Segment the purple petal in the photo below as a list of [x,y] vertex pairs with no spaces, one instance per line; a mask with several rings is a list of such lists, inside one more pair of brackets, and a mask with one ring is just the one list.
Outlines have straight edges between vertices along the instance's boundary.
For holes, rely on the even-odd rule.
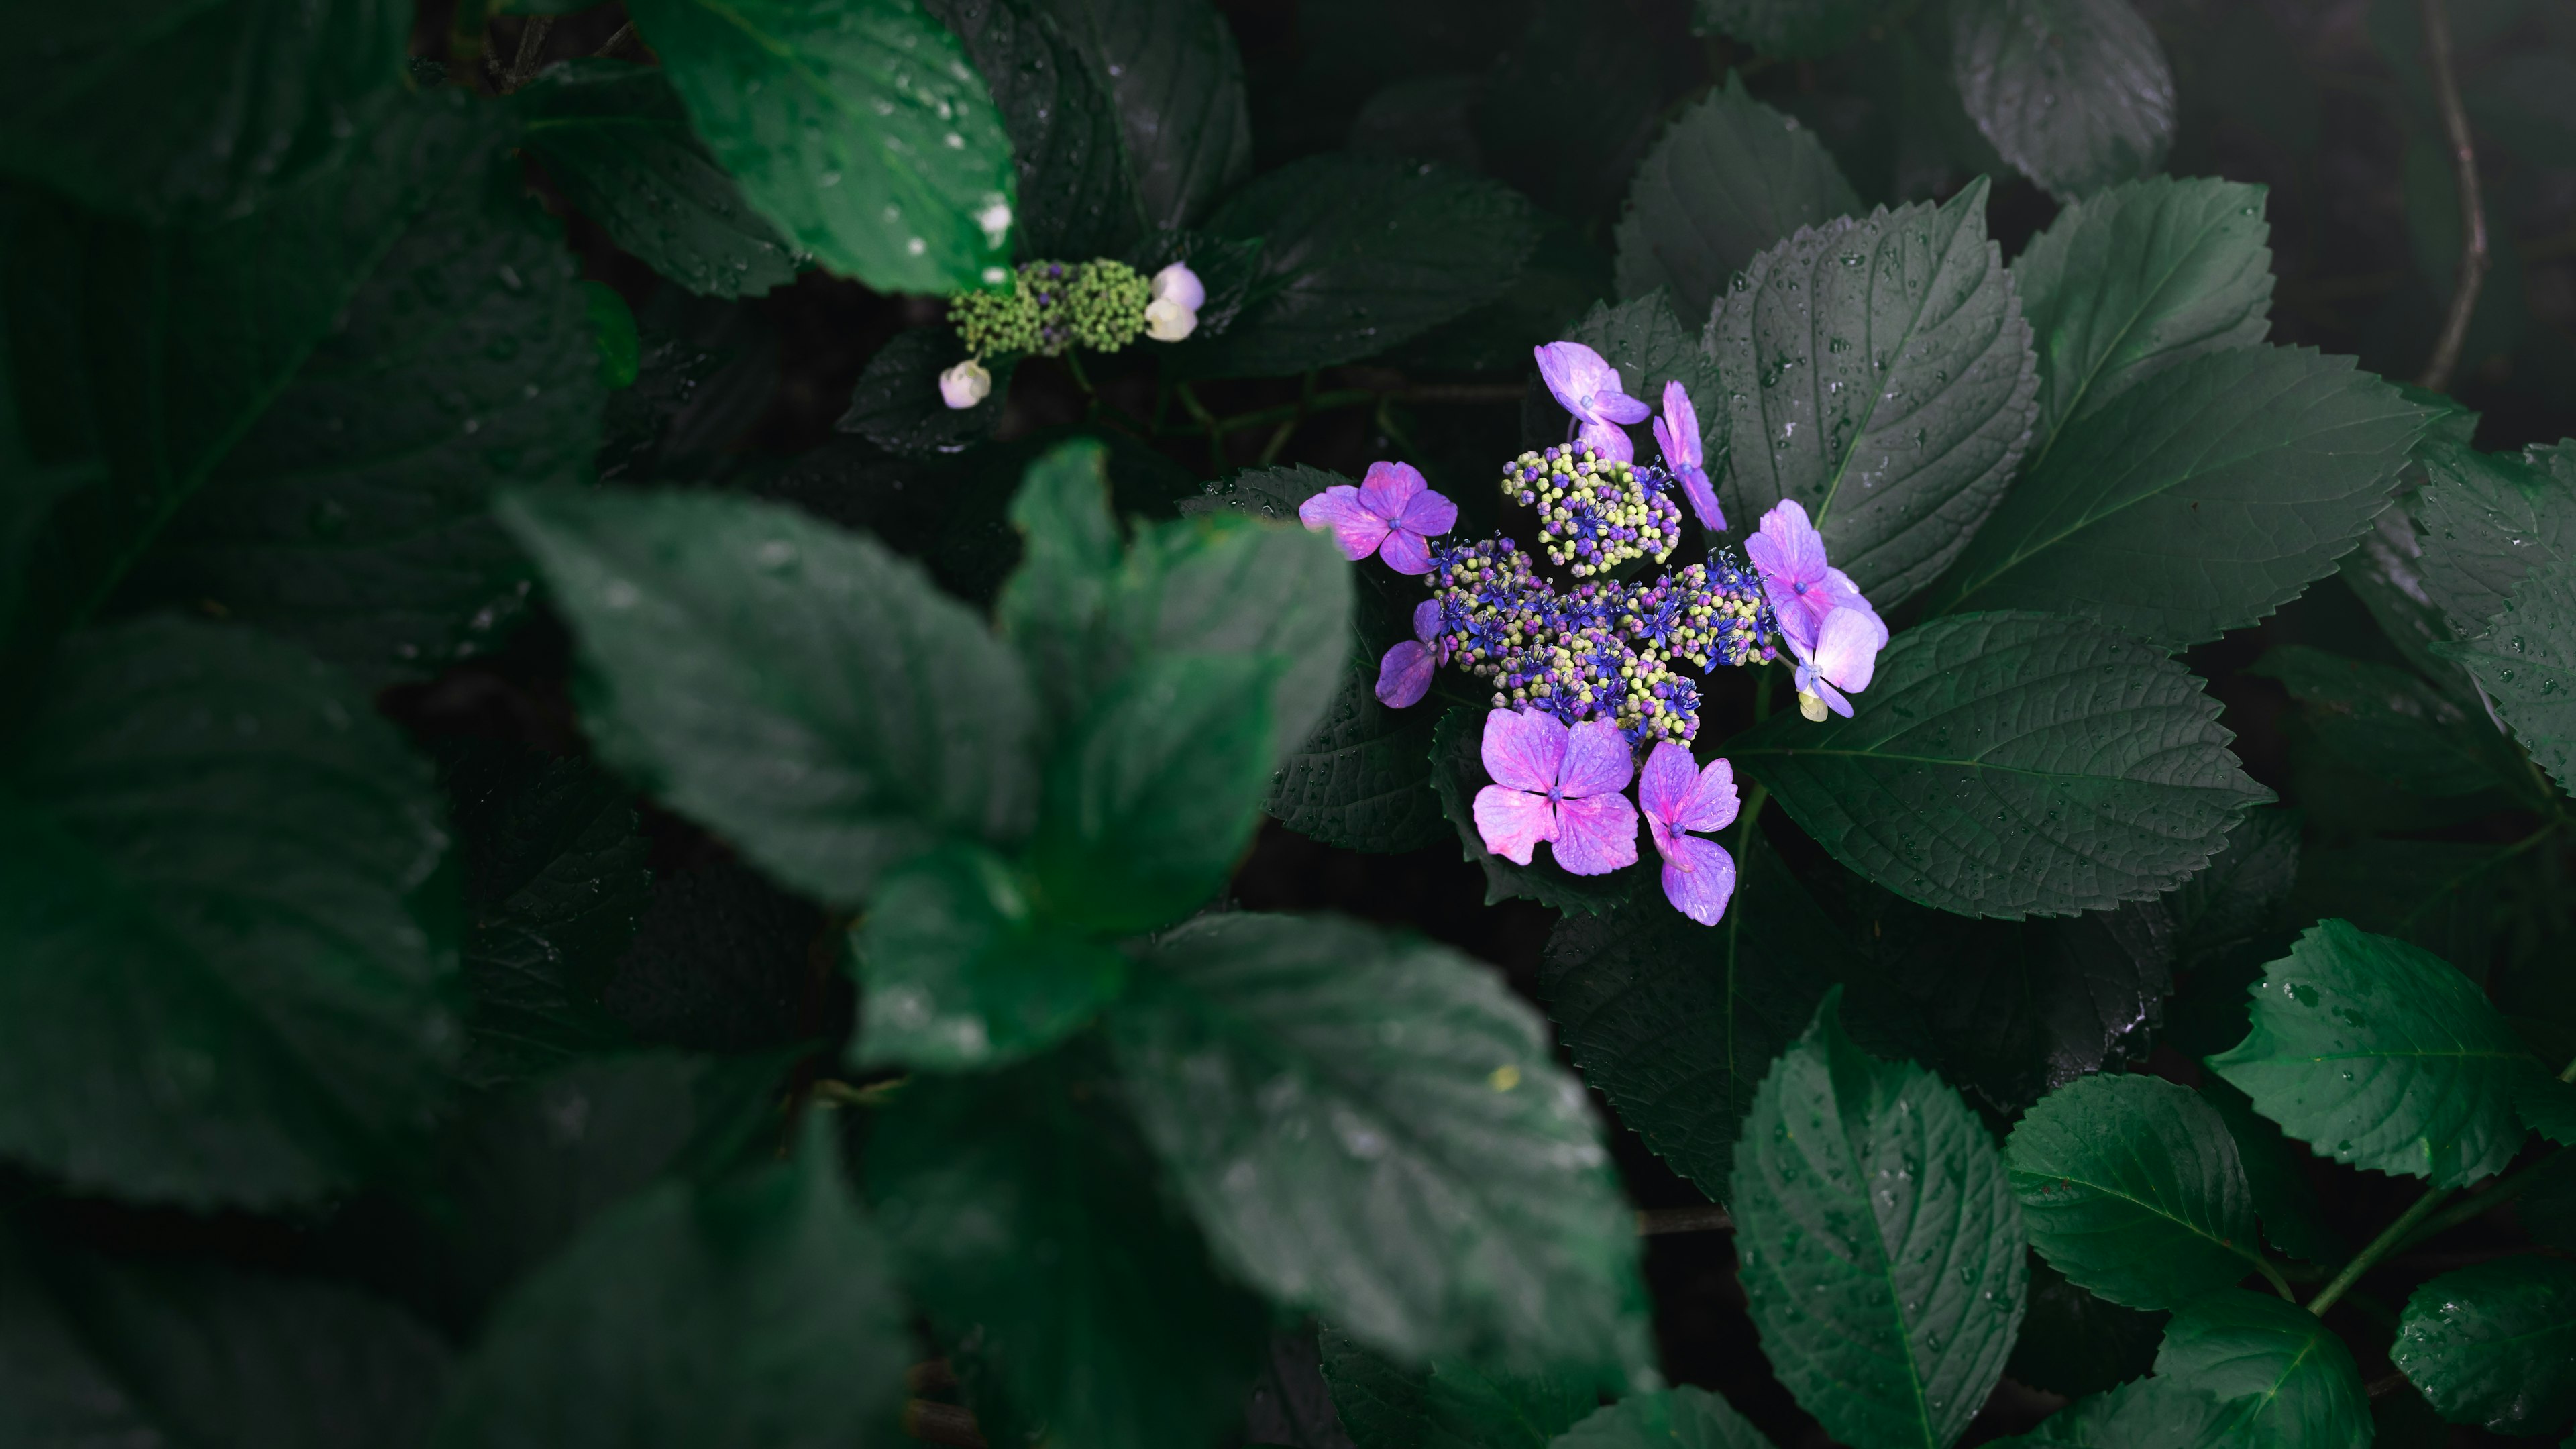
[[1582,876],[1602,875],[1637,862],[1636,834],[1638,821],[1637,811],[1624,794],[1605,794],[1582,799],[1565,799],[1558,807],[1558,829],[1553,848],[1556,863],[1570,874]]
[[1384,656],[1375,689],[1376,697],[1388,707],[1401,709],[1415,705],[1426,694],[1435,670],[1436,659],[1433,650],[1418,642],[1404,641],[1390,648]]
[[1698,778],[1698,770],[1688,747],[1671,741],[1661,741],[1656,744],[1638,778],[1638,801],[1652,826],[1665,826],[1681,818]]
[[1421,534],[1399,526],[1387,534],[1379,550],[1379,557],[1399,574],[1420,575],[1430,572],[1431,564],[1426,541]]
[[1552,716],[1536,710],[1493,709],[1487,716],[1481,742],[1481,760],[1491,780],[1510,789],[1547,792],[1555,788],[1569,745],[1568,729]]
[[1704,462],[1700,429],[1686,389],[1679,379],[1667,381],[1663,394],[1663,417],[1658,420],[1654,431],[1659,448],[1668,465],[1677,470],[1700,467]]
[[1359,488],[1360,501],[1389,525],[1395,525],[1402,517],[1408,504],[1428,487],[1418,469],[1401,462],[1378,461],[1370,465]]
[[1734,890],[1736,870],[1730,853],[1714,842],[1686,835],[1677,839],[1677,849],[1667,854],[1661,880],[1668,899],[1677,910],[1698,924],[1711,927],[1720,920]]
[[1816,673],[1840,688],[1856,692],[1866,689],[1874,676],[1875,658],[1890,636],[1883,622],[1871,611],[1838,608],[1826,617],[1819,631],[1813,655]]
[[1352,561],[1364,559],[1377,549],[1389,531],[1388,521],[1368,509],[1361,500],[1360,490],[1350,485],[1336,485],[1306,500],[1299,508],[1299,518],[1309,530],[1330,529],[1346,558]]
[[1427,645],[1433,642],[1444,622],[1441,601],[1435,598],[1425,600],[1418,604],[1413,614],[1412,627],[1416,639]]
[[1703,527],[1721,533],[1726,527],[1724,516],[1704,468],[1695,464],[1677,471],[1677,476],[1696,517]]
[[1763,588],[1777,618],[1783,634],[1793,647],[1793,651],[1803,653],[1812,650],[1818,625],[1825,610],[1821,604],[1812,605],[1785,580],[1765,572],[1762,576]]
[[1558,839],[1559,823],[1556,813],[1542,796],[1490,785],[1480,789],[1473,803],[1473,813],[1481,839],[1490,852],[1521,865],[1530,865],[1535,842]]
[[1567,800],[1615,794],[1627,788],[1634,771],[1631,746],[1613,722],[1595,719],[1574,725],[1556,782],[1560,794]]
[[1561,406],[1577,416],[1590,420],[1592,398],[1604,392],[1618,392],[1622,385],[1616,369],[1592,349],[1579,343],[1560,341],[1532,349],[1543,381]]
[[1397,526],[1427,537],[1435,537],[1445,534],[1455,525],[1457,518],[1457,505],[1437,491],[1426,488],[1412,497],[1396,520]]
[[1647,419],[1653,410],[1647,403],[1617,390],[1613,389],[1596,394],[1593,403],[1593,413],[1604,420],[1621,424],[1633,424]]
[[1785,499],[1763,514],[1756,533],[1746,541],[1747,554],[1761,573],[1789,582],[1821,583],[1828,565],[1820,533],[1812,526],[1802,505]]
[[1739,798],[1730,762],[1719,758],[1698,772],[1683,808],[1674,823],[1680,831],[1715,831],[1733,823],[1739,812]]
[[1633,442],[1624,430],[1605,422],[1586,421],[1578,434],[1578,443],[1601,456],[1633,463],[1634,453]]
[[1650,840],[1658,854],[1668,859],[1674,854],[1678,842],[1689,838],[1671,827],[1667,822],[1647,811],[1645,820]]

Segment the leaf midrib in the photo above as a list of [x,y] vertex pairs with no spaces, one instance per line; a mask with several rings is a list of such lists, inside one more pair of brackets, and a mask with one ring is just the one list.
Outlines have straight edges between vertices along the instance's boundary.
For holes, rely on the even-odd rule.
[[[1837,464],[1814,516],[1814,527],[1821,530],[1825,525],[1851,461],[1858,454],[1878,405],[1887,398],[1886,385],[1873,386],[1871,395],[1852,427],[1849,443]],[[1924,309],[1930,304],[1934,283],[1945,268],[1960,228],[1954,227],[1947,242],[1934,252],[1922,292],[1909,315],[1901,337],[1910,342],[1918,333]],[[1927,205],[1926,230],[1939,223],[1944,207]],[[1874,256],[1870,271],[1870,287],[1873,292],[1879,275]],[[1818,426],[1824,415],[1823,398],[1816,398]],[[1815,267],[1807,267],[1810,295],[1814,286]],[[1813,358],[1814,328],[1810,326],[1808,340]],[[1821,370],[1810,369],[1821,381]],[[1819,261],[1824,255],[1821,247],[1816,254]]]
[[2159,1204],[2150,1203],[2121,1188],[2063,1171],[2041,1171],[2017,1168],[2010,1171],[2037,1181],[2074,1183],[2136,1207],[2159,1219],[2182,1227],[2194,1236],[2223,1249],[2250,1264],[2261,1264],[2261,1256],[2178,1215]]

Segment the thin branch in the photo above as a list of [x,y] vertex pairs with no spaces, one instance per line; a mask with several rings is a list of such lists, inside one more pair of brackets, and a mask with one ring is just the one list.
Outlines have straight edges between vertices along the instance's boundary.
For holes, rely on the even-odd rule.
[[2445,390],[2459,361],[2489,262],[2489,245],[2474,146],[2455,75],[2450,34],[2443,0],[2419,0],[2435,96],[2451,151],[2464,230],[2458,273],[2438,343],[2418,383],[2429,391]]
[[1676,1208],[1641,1210],[1636,1213],[1638,1234],[1648,1236],[1708,1231],[1725,1232],[1733,1229],[1731,1217],[1723,1208],[1711,1205]]
[[625,23],[604,42],[594,54],[603,58],[615,58],[637,41],[638,37],[635,25],[630,21]]
[[2340,1270],[2335,1277],[2308,1305],[2309,1312],[2320,1317],[2373,1267],[2386,1257],[2453,1193],[2452,1188],[2431,1189]]

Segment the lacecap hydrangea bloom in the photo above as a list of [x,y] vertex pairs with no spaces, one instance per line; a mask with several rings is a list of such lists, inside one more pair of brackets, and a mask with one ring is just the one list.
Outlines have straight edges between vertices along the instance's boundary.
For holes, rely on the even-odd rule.
[[975,406],[991,393],[991,375],[983,359],[1004,354],[1062,355],[1075,345],[1103,353],[1118,351],[1142,336],[1165,342],[1179,341],[1194,332],[1207,293],[1199,278],[1185,263],[1171,263],[1149,279],[1121,261],[1100,258],[1089,262],[1031,261],[1017,267],[1009,290],[969,293],[950,299],[949,317],[969,351],[969,358],[940,373],[939,386],[944,404],[953,410]]

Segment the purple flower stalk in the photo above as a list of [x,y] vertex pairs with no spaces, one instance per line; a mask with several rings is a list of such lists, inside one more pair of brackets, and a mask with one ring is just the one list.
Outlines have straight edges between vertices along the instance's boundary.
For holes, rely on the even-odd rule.
[[1375,552],[1397,572],[1419,576],[1431,569],[1427,540],[1449,532],[1458,516],[1455,503],[1430,488],[1419,471],[1406,463],[1373,462],[1360,486],[1336,485],[1305,501],[1298,517],[1311,531],[1330,528],[1348,560],[1356,562]]
[[1631,745],[1612,722],[1594,719],[1569,727],[1545,712],[1495,709],[1487,716],[1481,747],[1482,762],[1494,783],[1481,788],[1472,804],[1475,823],[1487,849],[1517,864],[1529,865],[1536,842],[1551,841],[1556,864],[1575,876],[1603,875],[1636,862],[1636,810],[1623,793],[1633,776]]
[[1437,666],[1446,661],[1450,646],[1443,635],[1444,611],[1440,599],[1425,599],[1414,611],[1413,626],[1416,639],[1396,644],[1384,655],[1374,693],[1389,708],[1408,708],[1423,699]]
[[1591,348],[1575,342],[1559,341],[1533,349],[1542,378],[1552,394],[1581,424],[1577,442],[1595,453],[1624,463],[1633,461],[1633,443],[1621,426],[1645,420],[1651,411],[1647,404],[1624,393],[1620,371]]
[[1705,466],[1700,429],[1686,389],[1678,379],[1668,380],[1663,394],[1663,416],[1654,421],[1652,431],[1666,466],[1679,483],[1699,522],[1709,530],[1722,532],[1727,526]]
[[1656,744],[1638,780],[1638,794],[1651,840],[1663,861],[1661,882],[1670,904],[1696,923],[1711,927],[1722,917],[1735,885],[1736,867],[1732,857],[1721,845],[1688,832],[1720,830],[1737,819],[1739,801],[1730,763],[1722,759],[1698,769],[1688,748],[1668,741]]

